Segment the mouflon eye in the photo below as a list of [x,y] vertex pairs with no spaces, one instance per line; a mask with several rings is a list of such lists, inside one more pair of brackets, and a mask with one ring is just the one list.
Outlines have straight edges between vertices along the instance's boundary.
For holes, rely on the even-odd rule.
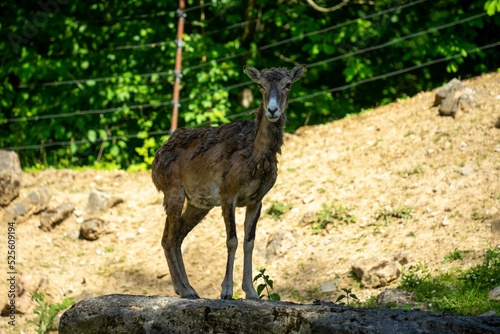
[[258,88],[262,90],[265,88],[260,84],[258,84]]
[[291,87],[291,83],[289,83],[285,85],[283,89],[285,90],[289,90]]

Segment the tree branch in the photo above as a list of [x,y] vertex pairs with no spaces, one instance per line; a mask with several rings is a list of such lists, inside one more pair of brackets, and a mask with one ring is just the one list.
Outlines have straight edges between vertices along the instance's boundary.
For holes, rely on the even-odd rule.
[[322,7],[318,5],[313,1],[315,0],[307,0],[308,4],[314,8],[314,9],[325,13],[337,10],[341,8],[347,4],[350,0],[342,0],[342,2],[334,6],[327,8]]

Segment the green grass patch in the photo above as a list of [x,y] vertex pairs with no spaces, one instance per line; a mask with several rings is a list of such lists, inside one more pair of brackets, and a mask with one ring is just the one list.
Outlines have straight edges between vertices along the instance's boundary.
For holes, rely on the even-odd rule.
[[270,206],[266,211],[266,213],[275,219],[278,220],[282,219],[285,214],[292,208],[292,205],[276,201],[272,201]]
[[37,305],[35,308],[34,312],[36,316],[35,320],[28,321],[36,326],[36,332],[39,334],[44,334],[53,331],[57,331],[57,327],[54,322],[58,314],[62,311],[67,309],[76,303],[72,298],[65,298],[61,303],[57,304],[53,304],[49,303],[45,300],[45,296],[43,292],[37,292],[32,295],[32,299]]
[[[417,302],[423,302],[428,306],[430,310],[462,315],[477,315],[492,310],[499,314],[500,312],[500,302],[492,301],[488,299],[488,292],[499,285],[500,277],[500,250],[496,249],[490,249],[486,251],[483,263],[469,269],[463,270],[458,269],[451,272],[445,273],[435,276],[423,273],[418,274],[414,271],[403,273],[402,281],[399,288],[413,292],[415,298]],[[461,253],[457,251],[454,256]]]
[[336,202],[332,202],[331,204],[327,204],[323,203],[321,210],[316,213],[313,222],[312,220],[313,233],[318,233],[325,228],[330,224],[335,226],[339,223],[347,223],[347,224],[356,222],[356,217],[351,214],[352,209],[344,206]]

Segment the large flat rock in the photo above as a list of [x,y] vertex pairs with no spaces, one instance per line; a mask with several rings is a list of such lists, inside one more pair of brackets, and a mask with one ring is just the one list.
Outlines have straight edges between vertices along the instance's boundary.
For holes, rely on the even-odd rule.
[[59,334],[96,333],[303,333],[399,333],[500,333],[500,317],[496,316],[479,317],[471,316],[454,316],[431,312],[382,309],[362,309],[336,305],[331,303],[323,303],[316,305],[302,305],[284,302],[240,300],[208,300],[204,299],[190,300],[171,297],[125,295],[118,294],[102,296],[81,301],[65,312],[60,321]]

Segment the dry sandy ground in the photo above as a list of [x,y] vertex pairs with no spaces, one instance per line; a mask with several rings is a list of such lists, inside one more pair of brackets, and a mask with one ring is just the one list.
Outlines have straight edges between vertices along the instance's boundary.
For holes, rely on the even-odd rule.
[[[406,250],[410,257],[409,267],[417,265],[431,273],[471,266],[481,261],[484,250],[500,244],[491,231],[491,222],[500,218],[500,130],[493,126],[500,114],[500,74],[496,73],[469,80],[465,83],[479,92],[475,96],[478,104],[466,111],[459,112],[456,118],[438,116],[437,108],[433,106],[435,92],[421,93],[410,99],[395,102],[368,112],[323,125],[302,128],[295,134],[286,136],[277,183],[264,200],[264,209],[257,231],[254,268],[265,267],[275,283],[275,291],[285,300],[308,303],[315,299],[334,300],[339,292],[322,293],[321,284],[334,280],[340,288],[350,288],[363,300],[382,291],[362,288],[351,274],[351,263],[359,258]],[[107,222],[107,233],[94,242],[70,237],[81,227],[75,214],[50,232],[40,231],[38,215],[17,226],[18,278],[31,293],[39,286],[50,302],[60,302],[66,295],[78,299],[104,294],[119,293],[157,295],[174,295],[160,241],[165,217],[161,206],[162,196],[155,189],[148,173],[54,170],[23,175],[21,198],[38,187],[46,187],[52,194],[51,207],[68,200],[74,204],[78,215],[88,219],[85,209],[90,192],[95,189],[123,198],[125,202],[97,216]],[[187,270],[192,284],[203,298],[218,298],[226,260],[225,233],[220,209],[214,209],[186,239],[183,246]],[[357,222],[332,224],[316,235],[308,223],[324,204],[334,203],[351,208]],[[0,332],[34,332],[34,327],[26,321],[34,318],[32,305],[26,315],[18,315],[15,330],[7,325],[7,318],[0,318]],[[387,222],[375,219],[382,210],[396,210],[411,207],[411,217]],[[240,243],[235,264],[235,298],[241,298],[242,248]],[[275,219],[264,212],[274,201],[291,207],[280,219]],[[443,258],[455,249],[467,252],[463,260],[443,263]],[[0,279],[1,301],[7,300],[7,281]],[[242,238],[243,210],[237,210],[238,232]],[[6,250],[6,222],[2,222],[0,237]]]

